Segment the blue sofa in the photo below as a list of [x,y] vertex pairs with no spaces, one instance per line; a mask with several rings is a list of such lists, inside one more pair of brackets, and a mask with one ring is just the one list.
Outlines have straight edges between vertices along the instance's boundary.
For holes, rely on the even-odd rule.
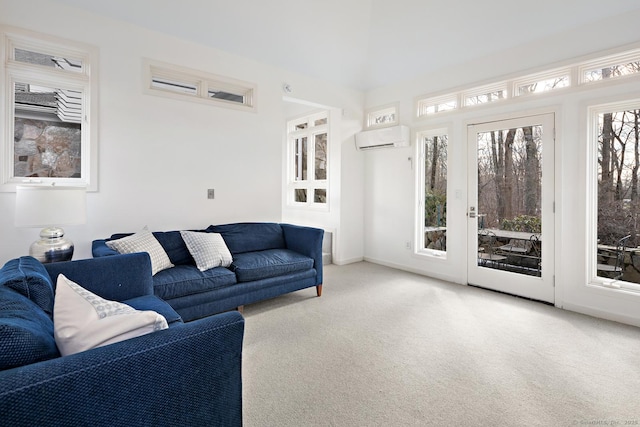
[[[241,360],[244,320],[239,312],[230,312],[187,323],[165,302],[153,295],[150,258],[145,252],[120,256],[43,265],[33,258],[24,257],[7,262],[0,272],[0,426],[242,426]],[[52,315],[56,279],[59,273],[104,298],[124,302],[138,309],[152,309],[165,315],[170,328],[116,343],[61,357],[55,344]]]
[[[157,272],[153,277],[154,294],[167,302],[178,312],[185,322],[230,310],[252,303],[309,287],[316,287],[316,295],[321,297],[323,278],[322,251],[323,230],[317,228],[275,223],[235,223],[220,225],[212,225],[204,230],[191,230],[221,234],[234,259],[230,267],[217,267],[204,271],[198,269],[179,231],[152,232],[167,254],[174,267]],[[105,239],[93,240],[92,251],[94,257],[114,256],[119,253],[107,246],[106,241],[126,237],[132,233],[119,233]]]

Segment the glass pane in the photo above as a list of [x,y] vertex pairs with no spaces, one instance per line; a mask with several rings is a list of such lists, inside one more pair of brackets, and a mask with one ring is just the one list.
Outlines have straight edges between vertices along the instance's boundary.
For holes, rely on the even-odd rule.
[[536,82],[519,86],[517,95],[523,95],[533,93],[539,93],[546,92],[557,89],[570,86],[569,75],[560,77],[543,80]]
[[307,180],[307,137],[300,138],[295,138],[295,160],[295,180],[298,181]]
[[395,113],[391,113],[389,114],[381,115],[374,117],[373,123],[371,124],[380,124],[391,123],[395,122]]
[[70,58],[63,58],[63,57],[45,54],[27,50],[16,48],[14,52],[15,61],[31,64],[44,66],[61,69],[74,72],[82,72],[82,62],[80,59]]
[[457,108],[457,101],[453,100],[451,101],[442,103],[434,104],[429,104],[425,103],[421,104],[420,109],[420,115],[422,116],[424,115],[453,110]]
[[327,133],[315,135],[315,180],[323,180],[327,179]]
[[314,122],[314,126],[319,126],[327,124],[327,119],[326,117],[324,118],[315,120]]
[[244,104],[245,100],[244,95],[240,95],[229,92],[224,91],[220,90],[210,89],[208,91],[208,96],[211,98],[219,99],[233,102],[237,103]]
[[317,203],[326,203],[326,189],[315,189],[314,192],[314,202]]
[[584,73],[585,82],[592,82],[634,74],[640,72],[640,61],[633,62],[628,62],[601,68],[589,70]]
[[389,123],[396,123],[396,107],[392,107],[372,112],[368,114],[368,125],[370,126],[381,125]]
[[297,189],[293,191],[295,192],[294,197],[295,202],[301,202],[306,203],[307,201],[307,190],[305,189]]
[[478,224],[478,265],[490,268],[497,268],[528,275],[541,276],[541,235],[542,231],[541,210],[542,144],[541,146],[542,126],[529,126],[512,129],[498,129],[494,131],[477,133],[478,163],[478,194],[477,212]]
[[498,90],[482,94],[469,96],[465,98],[465,105],[470,106],[484,104],[497,101],[506,98],[506,90]]
[[14,129],[14,177],[81,177],[81,136],[82,92],[46,87],[24,83],[14,83],[15,106]]
[[305,122],[303,123],[296,124],[294,130],[302,130],[307,129],[309,123]]
[[424,248],[442,251],[446,251],[446,220],[447,198],[447,155],[448,135],[441,135],[439,136],[429,136],[424,139],[425,151],[425,163],[424,167],[425,175],[424,179],[425,199],[424,209],[425,227]]
[[629,282],[640,283],[640,274],[635,267],[640,261],[640,238],[640,193],[638,182],[640,167],[640,143],[639,138],[640,104],[636,110],[616,111],[599,115],[598,156],[598,168],[597,269],[598,276],[607,278],[623,280]]
[[166,79],[165,78],[153,77],[152,80],[151,87],[157,89],[184,94],[193,95],[197,95],[198,90],[198,86],[195,84],[182,81]]

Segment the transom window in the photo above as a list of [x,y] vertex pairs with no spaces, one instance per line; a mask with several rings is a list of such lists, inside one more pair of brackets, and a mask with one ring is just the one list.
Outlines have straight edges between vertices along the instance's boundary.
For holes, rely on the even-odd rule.
[[328,111],[323,112],[297,119],[288,122],[289,169],[288,190],[287,200],[290,205],[313,207],[327,207],[328,198],[328,151],[329,143],[328,120]]
[[97,80],[96,76],[97,50],[90,46],[7,27],[1,27],[5,48],[3,52],[8,88],[0,105],[5,124],[0,145],[3,153],[7,153],[0,163],[0,191],[15,191],[15,185],[24,182],[53,183],[84,185],[90,190],[97,189],[97,133],[95,124],[97,120]]
[[149,94],[199,102],[225,107],[249,111],[255,111],[255,85],[250,83],[238,80],[151,60],[145,59],[144,64],[147,80],[145,92]]
[[596,82],[616,78],[628,76],[640,73],[640,49],[636,49],[631,51],[616,55],[609,56],[601,59],[589,62],[580,67],[582,82],[587,83]]
[[398,104],[388,105],[389,106],[378,107],[371,109],[367,112],[366,128],[376,128],[396,125],[399,123],[398,110]]
[[548,93],[556,90],[581,85],[602,83],[620,78],[630,78],[640,76],[640,47],[616,54],[588,60],[558,69],[546,70],[542,72],[513,78],[483,86],[473,87],[442,95],[417,97],[415,101],[415,114],[419,118],[455,110],[485,105],[522,96],[537,95]]
[[435,114],[436,113],[450,111],[454,110],[458,108],[458,100],[456,94],[440,97],[436,97],[418,100],[417,105],[417,113],[418,117]]
[[467,106],[472,106],[490,103],[502,100],[507,98],[507,93],[506,86],[500,83],[499,85],[479,88],[463,93],[464,105]]
[[516,80],[514,83],[514,96],[520,96],[534,94],[538,94],[555,90],[571,86],[571,71],[568,69],[562,69],[541,74],[528,76],[522,79]]

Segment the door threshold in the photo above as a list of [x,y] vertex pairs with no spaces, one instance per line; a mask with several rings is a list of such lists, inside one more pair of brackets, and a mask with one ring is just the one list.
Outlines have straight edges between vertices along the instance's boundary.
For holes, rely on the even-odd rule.
[[497,290],[476,285],[467,283],[467,286],[489,291],[518,298],[523,299],[534,302],[540,303],[551,306],[555,306],[555,304],[554,303],[542,300],[526,297],[519,295],[502,291]]

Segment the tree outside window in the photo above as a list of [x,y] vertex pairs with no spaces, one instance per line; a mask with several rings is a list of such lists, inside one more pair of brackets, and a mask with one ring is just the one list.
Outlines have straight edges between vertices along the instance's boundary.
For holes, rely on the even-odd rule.
[[294,120],[288,122],[289,159],[290,159],[288,187],[288,198],[291,205],[314,207],[327,207],[328,179],[328,145],[329,141],[328,126],[328,112],[319,113]]

